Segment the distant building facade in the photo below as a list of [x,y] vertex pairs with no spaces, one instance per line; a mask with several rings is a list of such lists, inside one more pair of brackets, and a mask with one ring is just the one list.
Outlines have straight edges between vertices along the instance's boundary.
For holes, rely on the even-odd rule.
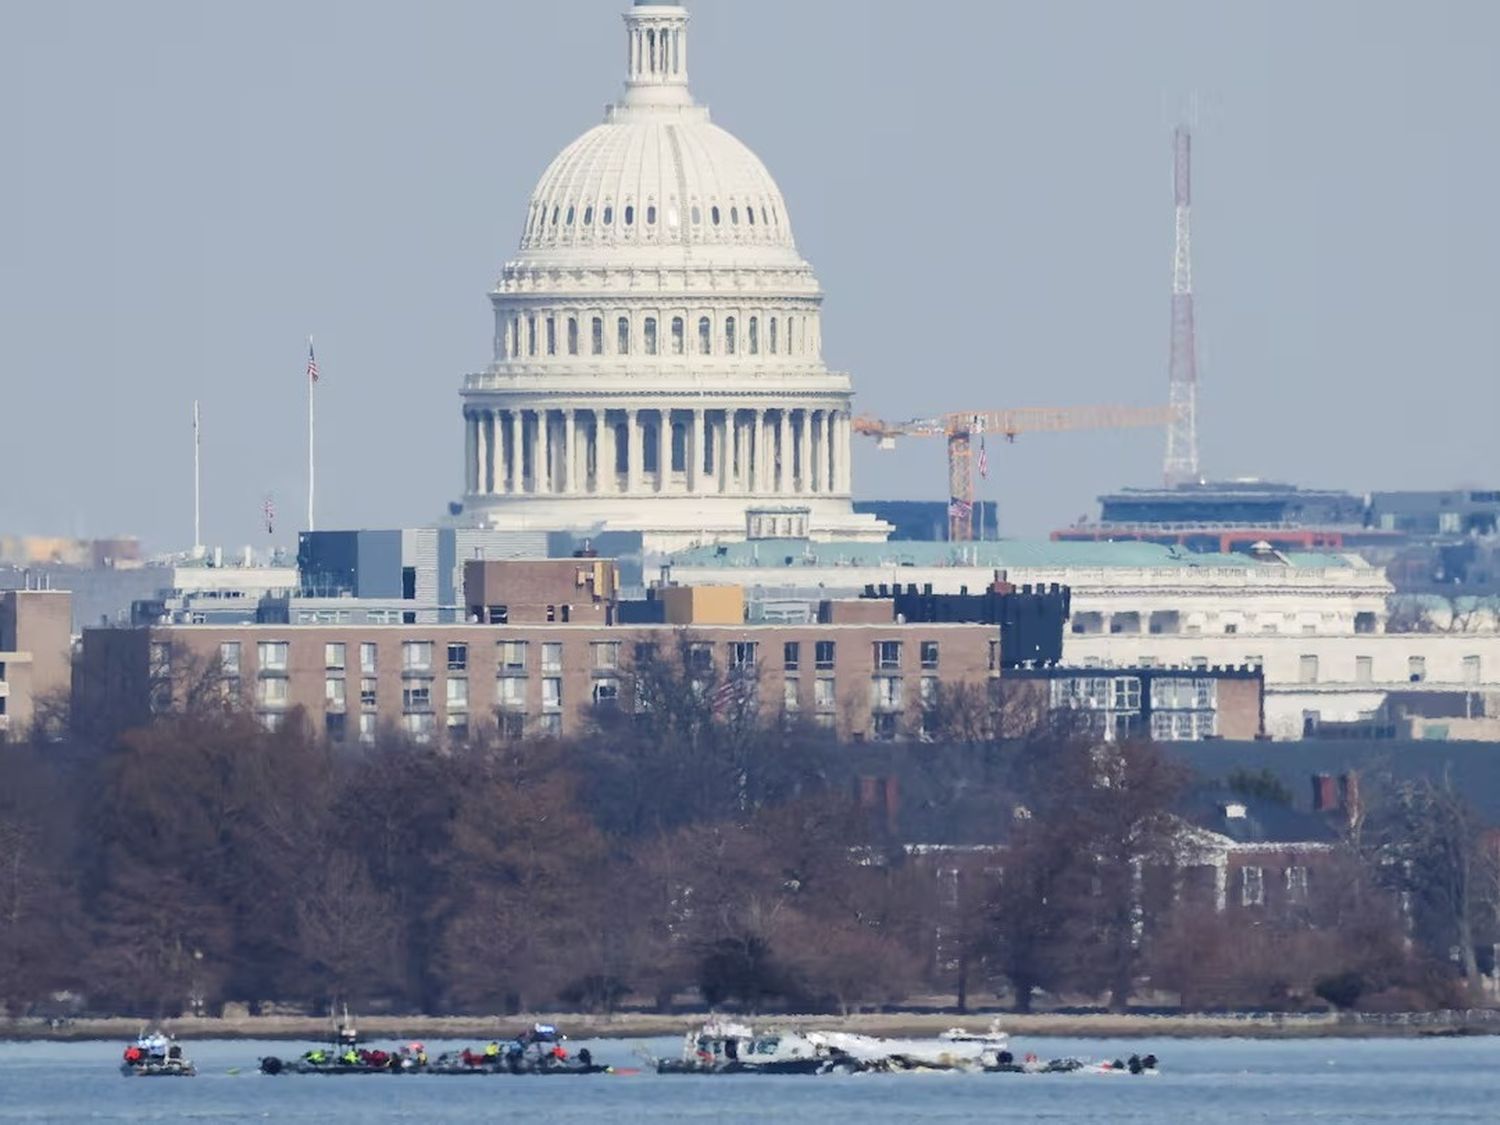
[[38,702],[54,699],[60,702],[67,700],[72,683],[71,594],[55,590],[13,590],[0,592],[0,740],[24,736],[30,729],[36,716]]

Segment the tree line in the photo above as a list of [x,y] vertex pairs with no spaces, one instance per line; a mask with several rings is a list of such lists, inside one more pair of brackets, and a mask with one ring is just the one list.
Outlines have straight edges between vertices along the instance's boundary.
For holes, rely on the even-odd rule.
[[[1204,877],[1179,809],[1196,779],[1156,745],[1101,743],[1052,730],[1008,739],[975,734],[967,706],[954,707],[969,735],[948,745],[907,744],[884,750],[922,779],[939,815],[962,816],[1001,848],[930,850],[909,847],[898,822],[857,798],[857,751],[806,725],[767,721],[753,711],[754,692],[701,682],[667,662],[634,672],[638,709],[601,712],[589,734],[567,742],[474,740],[428,747],[387,735],[370,745],[329,745],[298,720],[273,733],[208,692],[139,728],[106,733],[99,725],[3,748],[6,783],[0,790],[0,1002],[13,1016],[41,1010],[61,990],[84,997],[89,1012],[152,1015],[219,1011],[226,1002],[437,1013],[726,1005],[746,1010],[836,1011],[917,1002],[966,1006],[991,993],[1014,1005],[1177,1001],[1188,1007],[1428,1006],[1457,1003],[1482,970],[1473,950],[1500,935],[1500,877],[1484,827],[1446,779],[1366,788],[1371,806],[1329,851],[1307,909],[1256,917],[1223,909],[1193,881]],[[1245,791],[1280,800],[1265,779],[1238,778]]]

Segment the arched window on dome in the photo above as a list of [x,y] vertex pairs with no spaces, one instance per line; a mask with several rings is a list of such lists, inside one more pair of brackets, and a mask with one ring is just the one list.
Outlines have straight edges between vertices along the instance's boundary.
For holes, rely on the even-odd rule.
[[555,205],[552,210],[551,221],[551,225],[556,228],[559,218],[559,208]]
[[720,225],[720,211],[719,206],[715,205],[710,208],[710,215],[711,223],[715,226]]
[[706,355],[711,354],[711,343],[712,333],[710,317],[704,316],[698,320],[699,354]]
[[508,355],[512,357],[519,356],[522,351],[522,336],[519,316],[513,316],[511,320],[510,339]]
[[567,346],[568,354],[576,356],[579,351],[579,330],[578,319],[574,316],[569,316],[567,323]]
[[634,218],[634,208],[632,204],[627,204],[624,209],[623,214],[623,221],[626,226],[632,226]]
[[617,355],[628,355],[630,351],[630,322],[628,317],[620,316],[617,321]]
[[534,357],[537,353],[537,343],[536,320],[534,315],[527,315],[527,354]]
[[730,220],[732,225],[738,225],[739,221],[739,214],[737,206],[732,206],[730,212]]
[[603,318],[595,315],[592,319],[591,330],[591,354],[598,356],[603,354],[604,348],[604,339]]
[[753,316],[749,318],[748,327],[748,334],[747,341],[749,354],[754,355],[759,354],[759,324],[758,317]]
[[603,209],[602,218],[602,224],[608,226],[613,224],[613,209],[611,205],[606,204]]
[[546,354],[550,356],[556,354],[556,346],[557,342],[555,317],[547,316],[545,323]]
[[647,225],[655,225],[657,216],[657,210],[654,204],[648,204],[646,211],[646,221]]
[[795,318],[789,315],[786,319],[786,348],[787,354],[795,354],[796,349],[795,340]]
[[653,29],[647,29],[647,39],[648,57],[649,61],[648,68],[650,73],[655,74],[657,70],[657,32]]
[[674,230],[678,229],[680,225],[680,213],[675,203],[668,205],[666,218],[666,222],[669,229]]
[[585,207],[583,218],[583,225],[588,226],[592,225],[593,219],[593,208],[591,204]]
[[736,351],[736,318],[732,316],[727,316],[724,322],[725,354],[734,355]]
[[570,204],[567,210],[565,218],[565,225],[572,227],[574,222],[575,214],[575,207]]
[[747,206],[746,213],[749,225],[755,225],[755,209],[753,205]]
[[671,328],[671,339],[672,355],[683,355],[685,347],[685,329],[684,318],[680,316],[672,317]]
[[688,425],[682,421],[673,420],[671,424],[670,439],[670,457],[671,461],[670,470],[675,473],[686,473],[688,457]]
[[762,205],[761,214],[763,225],[769,225],[769,220],[767,216],[766,206]]
[[700,225],[702,220],[701,208],[696,203],[691,206],[691,221],[694,226]]
[[643,332],[644,349],[646,355],[657,355],[657,319],[649,316],[644,319]]

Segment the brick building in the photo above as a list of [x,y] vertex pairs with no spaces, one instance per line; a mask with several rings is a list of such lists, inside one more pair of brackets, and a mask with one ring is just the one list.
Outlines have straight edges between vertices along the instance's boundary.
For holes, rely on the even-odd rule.
[[50,696],[67,696],[71,681],[71,596],[67,591],[47,590],[11,590],[0,593],[0,740],[24,735],[33,722],[37,701]]
[[942,686],[985,685],[998,671],[999,632],[991,625],[971,623],[898,624],[890,601],[831,607],[829,624],[724,624],[727,593],[705,598],[667,597],[676,621],[657,624],[617,624],[613,566],[605,559],[470,563],[466,568],[466,624],[162,626],[85,630],[74,704],[81,716],[105,716],[117,727],[143,722],[155,711],[181,705],[210,683],[275,727],[299,710],[333,741],[372,740],[384,728],[425,741],[497,729],[505,737],[573,735],[585,730],[595,709],[633,706],[632,683],[648,661],[660,661],[718,699],[753,701],[760,716],[804,717],[848,740],[890,740],[920,733],[924,714]]

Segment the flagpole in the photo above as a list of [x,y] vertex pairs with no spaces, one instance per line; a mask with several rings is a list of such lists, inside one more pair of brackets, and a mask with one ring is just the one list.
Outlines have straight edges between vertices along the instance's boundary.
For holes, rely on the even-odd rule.
[[[309,531],[315,530],[314,519],[315,451],[314,389],[316,380],[310,367],[306,375],[308,394],[308,494],[307,527]],[[310,364],[313,353],[313,338],[309,335],[309,350]]]
[[194,556],[198,557],[203,553],[201,531],[201,505],[200,450],[201,445],[200,430],[200,417],[199,402],[195,398],[193,405],[194,466],[193,472],[194,486]]

